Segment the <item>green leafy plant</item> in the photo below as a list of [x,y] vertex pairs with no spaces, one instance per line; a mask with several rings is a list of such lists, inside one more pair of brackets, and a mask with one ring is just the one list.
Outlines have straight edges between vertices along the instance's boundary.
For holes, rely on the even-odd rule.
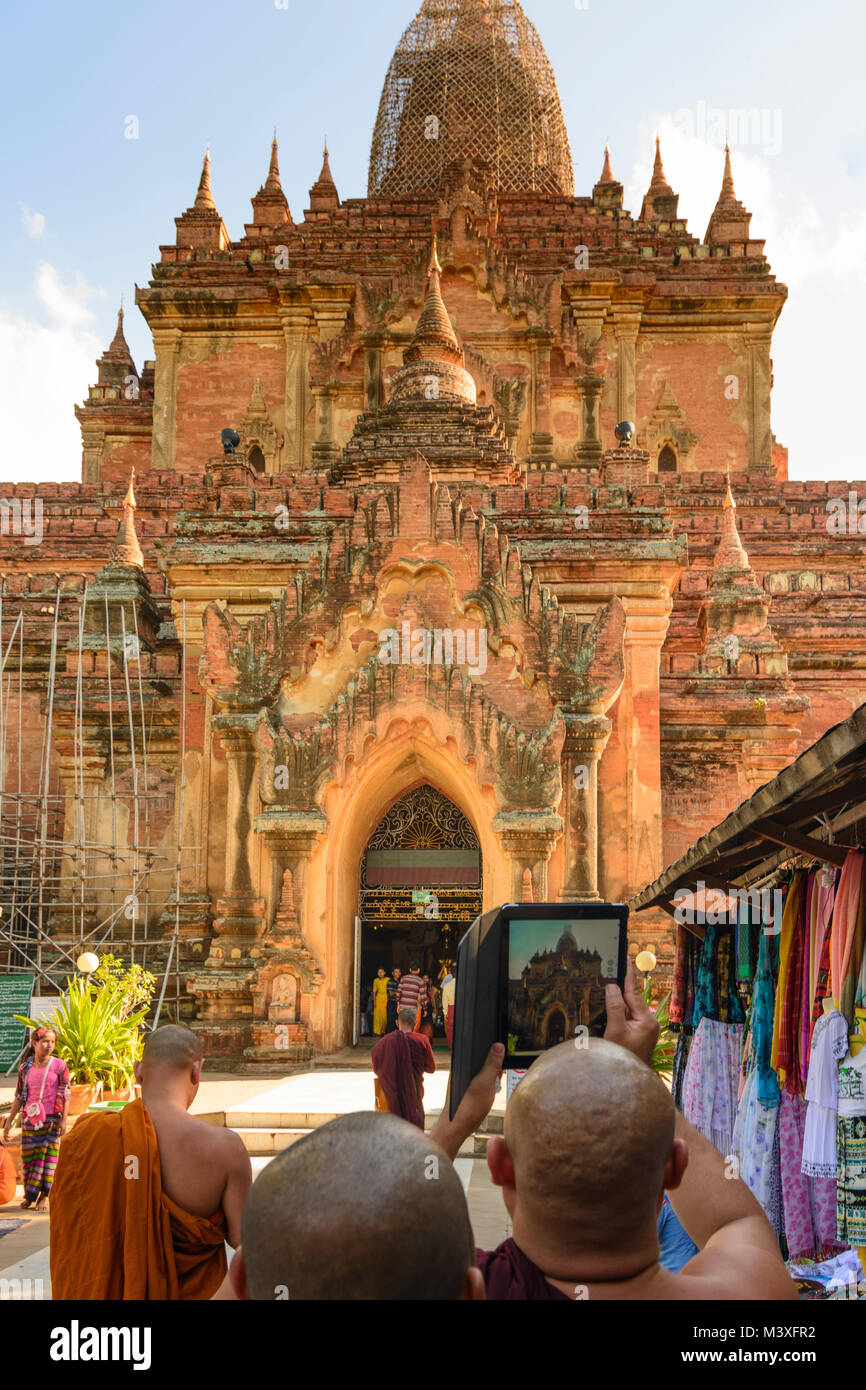
[[[669,1016],[671,995],[669,991],[654,1009],[659,1026],[659,1036],[655,1046],[652,1061],[653,1070],[661,1076],[673,1077],[673,1062],[678,1038],[669,1028]],[[651,983],[648,979],[644,991],[644,1000],[649,1007],[653,1008]]]
[[112,1091],[130,1088],[134,1082],[134,1064],[140,1057],[143,1044],[143,1026],[156,985],[156,978],[138,966],[127,968],[114,956],[106,955],[92,978],[78,977],[70,980],[67,991],[51,1016],[40,1021],[16,1016],[30,1027],[49,1026],[55,1031],[57,1039],[56,1055],[66,1062],[73,1084],[99,1086]]

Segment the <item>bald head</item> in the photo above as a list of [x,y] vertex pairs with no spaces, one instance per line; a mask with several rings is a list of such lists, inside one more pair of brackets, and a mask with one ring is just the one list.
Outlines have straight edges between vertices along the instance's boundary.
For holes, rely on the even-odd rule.
[[201,1043],[195,1033],[185,1027],[174,1025],[166,1025],[149,1034],[144,1047],[142,1058],[143,1075],[146,1079],[158,1071],[189,1072],[194,1065],[202,1060],[203,1054]]
[[294,1300],[447,1300],[459,1298],[474,1258],[474,1244],[463,1187],[449,1160],[415,1127],[394,1115],[370,1112],[341,1116],[288,1148],[263,1171],[251,1189],[243,1212],[242,1247],[248,1294],[254,1300],[273,1301],[282,1289]]
[[625,1049],[606,1041],[591,1039],[588,1048],[577,1048],[571,1041],[554,1048],[537,1059],[513,1095],[506,1112],[505,1140],[513,1162],[517,1200],[528,1223],[551,1238],[587,1246],[631,1240],[650,1220],[655,1221],[667,1162],[674,1142],[675,1106],[665,1086],[644,1063]]

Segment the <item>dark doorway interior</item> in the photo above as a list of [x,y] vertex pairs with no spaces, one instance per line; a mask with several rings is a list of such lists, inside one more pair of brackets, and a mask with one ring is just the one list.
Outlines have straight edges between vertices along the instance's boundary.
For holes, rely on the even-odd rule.
[[[389,973],[398,966],[404,973],[417,964],[438,988],[445,968],[454,962],[459,941],[482,908],[480,846],[473,827],[456,806],[434,787],[421,785],[395,803],[371,836],[362,863],[360,888],[362,1009],[379,967]],[[437,1023],[437,1035],[444,1035],[444,1029]]]

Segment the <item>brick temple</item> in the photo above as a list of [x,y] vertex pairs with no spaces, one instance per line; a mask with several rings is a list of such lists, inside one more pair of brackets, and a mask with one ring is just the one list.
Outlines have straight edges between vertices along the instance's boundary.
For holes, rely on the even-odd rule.
[[[3,889],[11,892],[16,828],[56,848],[58,889],[10,918],[19,967],[38,930],[49,975],[108,924],[157,970],[170,960],[211,1053],[228,1058],[302,1060],[352,1042],[358,977],[413,960],[435,970],[480,908],[511,900],[627,899],[866,697],[863,552],[856,484],[787,481],[787,454],[771,431],[772,335],[786,298],[735,190],[730,152],[725,153],[718,201],[703,238],[689,232],[657,147],[652,180],[638,212],[628,211],[607,150],[596,186],[577,194],[555,78],[536,32],[516,0],[427,0],[395,51],[375,127],[367,196],[342,197],[327,149],[306,210],[290,209],[281,186],[276,139],[247,226],[229,231],[220,217],[207,155],[196,194],[135,300],[153,336],[154,360],[135,365],[119,323],[78,417],[83,444],[82,484],[4,484],[2,635],[7,656],[5,787],[24,789],[3,807]],[[634,918],[634,943],[673,961],[670,918]],[[14,518],[42,506],[41,544],[14,538]],[[827,525],[842,498],[853,523]]]

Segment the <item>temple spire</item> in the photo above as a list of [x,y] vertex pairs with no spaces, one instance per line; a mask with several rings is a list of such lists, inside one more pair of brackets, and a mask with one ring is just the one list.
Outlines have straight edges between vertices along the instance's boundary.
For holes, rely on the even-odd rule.
[[130,354],[123,330],[124,316],[122,301],[118,311],[116,331],[109,348],[109,352],[122,352],[127,356]]
[[609,144],[605,143],[603,167],[599,180],[594,187],[592,196],[594,205],[604,210],[621,210],[623,205],[623,186],[614,178],[611,161]]
[[253,216],[253,223],[246,228],[247,238],[256,239],[265,236],[291,222],[291,215],[287,199],[282,189],[279,170],[277,133],[275,128],[272,142],[268,172],[265,182],[256,195],[252,198]]
[[674,192],[667,181],[663,166],[660,143],[660,137],[657,133],[655,154],[652,178],[649,191],[653,195],[669,195]]
[[[751,215],[735,194],[730,147],[726,143],[723,178],[720,194],[710,219],[704,241],[709,245],[729,246],[733,244],[745,244],[751,241],[750,229]],[[763,242],[752,244],[759,251]]]
[[663,166],[660,142],[660,137],[657,133],[652,178],[643,202],[640,221],[664,220],[673,222],[677,217],[678,196],[668,183]]
[[336,210],[340,207],[339,195],[331,172],[327,142],[325,142],[322,168],[318,179],[310,191],[310,211],[315,212],[328,212]]
[[216,207],[211,190],[210,171],[211,163],[208,145],[205,153],[202,171],[196,196],[193,207],[200,210],[216,211]]
[[723,569],[734,569],[746,571],[751,569],[749,558],[739,534],[736,521],[736,503],[728,480],[723,516],[722,537],[714,561],[714,572]]
[[144,568],[144,561],[135,526],[135,517],[136,503],[134,493],[134,485],[135,471],[133,467],[129,485],[123,504],[123,515],[120,522],[116,539],[109,555],[108,564],[112,566],[127,568],[133,567]]
[[437,241],[435,235],[432,242],[427,275],[427,290],[412,342],[404,355],[404,363],[419,360],[431,356],[444,356],[451,360],[462,363],[463,358],[453,326],[441,293],[441,266],[438,256]]
[[282,192],[279,170],[278,157],[278,147],[276,131],[275,129],[273,139],[268,174],[264,187],[267,192],[278,193]]

